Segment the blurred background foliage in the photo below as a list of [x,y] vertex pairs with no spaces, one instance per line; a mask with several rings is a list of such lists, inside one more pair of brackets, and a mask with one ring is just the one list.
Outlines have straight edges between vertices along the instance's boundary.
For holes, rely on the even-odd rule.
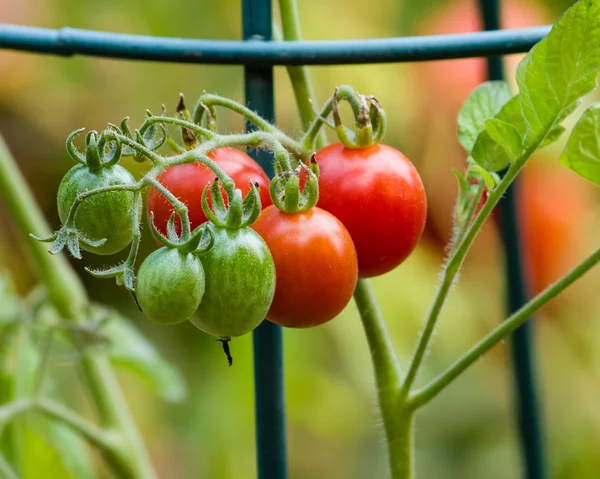
[[[122,385],[162,478],[255,478],[253,391],[250,335],[233,342],[234,367],[228,368],[218,344],[188,323],[169,328],[151,324],[138,312],[126,291],[110,281],[95,279],[83,273],[83,266],[99,266],[110,260],[89,255],[75,265],[94,300],[105,303],[129,318],[182,374],[167,368],[166,379],[135,367],[122,370]],[[71,59],[0,51],[0,128],[50,223],[59,226],[54,199],[60,178],[72,163],[63,150],[65,137],[75,128],[100,129],[129,115],[133,126],[142,122],[146,107],[156,112],[164,102],[173,111],[181,90],[191,105],[203,90],[241,100],[244,96],[242,67],[179,65],[76,57]],[[348,83],[361,92],[376,95],[389,115],[387,142],[407,153],[421,173],[427,190],[430,209],[426,234],[416,252],[397,270],[373,281],[400,359],[408,360],[436,283],[451,224],[452,207],[457,190],[451,168],[465,167],[465,155],[456,139],[456,115],[462,101],[485,76],[485,61],[475,59],[411,64],[315,67],[311,70],[319,100],[324,101],[339,83]],[[382,429],[377,418],[370,360],[356,308],[351,304],[339,318],[315,330],[285,330],[286,391],[291,478],[386,478]],[[600,468],[600,297],[595,291],[600,272],[594,271],[535,317],[537,365],[552,478],[597,478]],[[418,478],[516,478],[521,477],[507,349],[502,344],[417,416],[417,462]],[[559,145],[543,150],[526,170],[519,184],[520,224],[524,240],[528,281],[533,294],[558,277],[600,241],[598,195],[592,186],[556,164]],[[240,1],[84,0],[22,0],[0,2],[0,19],[5,22],[55,28],[65,26],[149,35],[227,39],[241,38]],[[475,0],[380,0],[372,2],[303,0],[299,6],[305,39],[366,38],[475,31],[480,28]],[[478,238],[444,314],[434,346],[423,370],[424,379],[433,376],[505,316],[502,252],[493,218]],[[0,203],[0,268],[11,276],[14,289],[5,278],[0,289],[2,314],[37,283],[10,219]],[[506,29],[552,23],[571,0],[505,0],[502,21]],[[109,477],[99,465],[97,474],[75,476],[41,433],[28,451],[35,465],[26,478],[55,477]],[[89,408],[74,368],[78,358],[57,346],[49,365],[57,378],[53,393]],[[277,119],[282,129],[299,134],[300,124],[284,67],[276,68]],[[220,128],[238,132],[243,126],[241,119],[223,114]],[[156,248],[146,229],[141,256]],[[127,337],[119,333],[122,363],[127,364]],[[520,56],[505,59],[511,76]],[[139,174],[143,167],[126,158],[125,165]],[[0,348],[0,354],[9,354],[15,338]],[[185,398],[180,394],[183,380],[190,390]]]

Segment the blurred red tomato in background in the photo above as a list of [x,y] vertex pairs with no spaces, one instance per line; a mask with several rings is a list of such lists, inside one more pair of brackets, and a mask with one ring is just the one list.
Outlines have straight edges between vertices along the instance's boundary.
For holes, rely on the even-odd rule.
[[[457,185],[449,170],[456,168],[463,172],[466,167],[466,153],[457,141],[457,116],[462,104],[476,86],[486,80],[486,61],[481,58],[426,62],[413,64],[415,91],[419,93],[417,104],[422,177],[428,194],[429,212],[427,235],[437,240],[442,248],[450,236],[453,208],[457,193]],[[596,208],[593,185],[559,165],[553,157],[552,161],[538,161],[527,167],[522,180],[517,200],[519,210],[525,263],[532,293],[538,292],[576,264],[588,249],[579,247],[581,243],[578,238],[587,237],[590,230],[589,213]],[[474,32],[483,29],[480,13],[476,0],[452,1],[423,20],[416,33],[426,35]],[[515,0],[502,1],[502,27],[511,29],[549,24],[554,20],[545,9],[534,3]],[[484,228],[474,252],[476,258],[486,261],[497,254],[497,229],[489,222]],[[510,55],[505,62],[507,80],[514,81],[515,72],[522,55]]]
[[532,294],[537,294],[565,274],[589,253],[589,234],[597,207],[593,186],[555,161],[531,161],[523,170],[517,190],[517,203],[519,207],[519,225],[522,241],[525,265]]

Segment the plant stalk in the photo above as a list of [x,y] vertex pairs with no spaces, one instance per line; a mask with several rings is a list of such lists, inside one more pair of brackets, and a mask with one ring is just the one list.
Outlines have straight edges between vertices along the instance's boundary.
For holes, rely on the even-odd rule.
[[467,352],[444,372],[437,377],[428,385],[411,396],[410,404],[418,408],[430,401],[447,386],[484,354],[512,333],[522,325],[536,312],[600,262],[600,247],[568,273],[543,291],[504,321]]
[[[306,131],[316,116],[312,108],[316,106],[316,98],[309,71],[307,66],[286,66],[291,83],[304,130]],[[297,5],[295,0],[279,0],[280,11],[282,23],[283,37],[285,41],[298,41],[302,40]],[[320,130],[316,139],[316,146],[319,149],[326,145],[327,139],[324,131]]]
[[[52,256],[47,252],[45,245],[30,238],[28,234],[33,233],[39,236],[49,236],[50,230],[32,194],[17,167],[1,135],[0,136],[0,193],[12,218],[20,231],[22,242],[30,254],[34,266],[47,289],[51,302],[63,317],[79,323],[85,321],[85,313],[89,303],[85,289],[63,254]],[[84,351],[82,362],[84,374],[103,425],[112,428],[121,435],[125,445],[124,453],[113,458],[112,465],[120,464],[119,471],[123,477],[134,479],[152,479],[156,477],[139,433],[132,419],[113,371],[107,358]]]
[[515,162],[509,169],[495,189],[491,191],[487,200],[464,235],[460,235],[463,239],[457,244],[443,270],[441,283],[437,291],[426,320],[425,325],[410,363],[408,371],[402,385],[401,392],[402,397],[406,398],[418,373],[421,364],[427,350],[441,311],[459,270],[476,236],[483,224],[506,190],[516,177],[522,168],[526,159],[530,157],[537,146],[537,144],[526,151],[523,155],[524,160]]

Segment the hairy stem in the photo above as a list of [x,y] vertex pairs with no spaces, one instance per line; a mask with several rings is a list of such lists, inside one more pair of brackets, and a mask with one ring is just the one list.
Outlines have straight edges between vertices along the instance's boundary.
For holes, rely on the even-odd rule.
[[[369,346],[375,374],[380,409],[384,424],[388,449],[390,468],[393,479],[412,479],[412,461],[413,411],[400,401],[399,392],[401,381],[401,370],[374,293],[367,279],[358,279],[354,295]],[[313,112],[311,102],[315,103],[314,94],[307,67],[300,67],[294,71],[288,70],[296,99],[306,133],[301,141],[303,148],[310,151],[316,145],[317,149],[325,145],[326,137],[320,130],[324,124],[323,118],[331,112],[333,98],[329,99],[318,118]],[[280,5],[285,39],[296,40],[300,39],[300,32],[298,16],[295,0],[280,0]]]
[[208,107],[219,106],[223,107],[240,114],[246,119],[254,124],[257,128],[263,132],[269,133],[271,137],[277,140],[288,150],[300,158],[305,159],[309,157],[310,153],[301,143],[294,140],[250,109],[228,98],[212,94],[204,94],[199,99],[199,103],[194,114],[194,122],[199,125],[203,116],[207,110],[201,107],[202,104]]
[[[64,318],[79,322],[85,321],[85,311],[89,303],[85,289],[63,255],[52,256],[48,254],[44,245],[29,238],[30,232],[44,237],[50,233],[50,229],[0,135],[0,192],[11,215],[21,234],[22,241],[28,250],[35,267],[47,289],[50,300]],[[126,462],[130,473],[127,477],[139,479],[151,479],[156,477],[139,434],[132,419],[108,360],[104,357],[85,352],[82,361],[86,379],[90,387],[93,398],[104,424],[111,426],[122,436],[128,447],[128,453],[120,459]]]
[[8,462],[4,456],[0,452],[0,477],[2,477],[6,479],[19,479],[15,471],[13,470]]
[[[403,397],[407,397],[420,368],[424,356],[427,350],[441,311],[459,270],[476,236],[485,221],[508,187],[520,171],[525,161],[520,161],[512,165],[495,189],[490,192],[488,199],[471,225],[467,227],[466,233],[461,235],[462,241],[457,244],[443,270],[441,283],[437,291],[426,320],[425,325],[411,360],[408,371],[402,386],[401,393]],[[525,152],[523,156],[527,160],[535,149],[535,146],[529,151]]]
[[386,328],[385,323],[370,283],[365,279],[359,279],[354,293],[354,297],[367,339],[373,363],[378,391],[385,396],[394,395],[398,392],[401,384],[401,372],[394,348]]
[[410,403],[418,408],[431,400],[484,354],[526,322],[531,316],[547,303],[558,295],[597,264],[600,260],[600,247],[573,269],[526,304],[504,321],[468,351],[458,360],[428,385],[411,396]]
[[58,403],[48,399],[41,399],[37,400],[28,398],[24,398],[4,405],[0,409],[0,432],[11,421],[28,412],[35,411],[42,413],[68,426],[91,443],[101,449],[108,450],[112,449],[112,444],[109,439],[109,434],[79,415]]

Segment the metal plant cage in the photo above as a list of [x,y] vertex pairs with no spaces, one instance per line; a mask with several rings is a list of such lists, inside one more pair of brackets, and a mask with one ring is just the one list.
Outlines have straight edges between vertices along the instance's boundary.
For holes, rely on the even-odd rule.
[[[488,79],[503,79],[502,55],[527,52],[551,29],[547,26],[514,30],[500,30],[499,17],[500,0],[480,0],[480,11],[485,31],[475,33],[359,40],[272,42],[272,0],[242,0],[243,41],[232,41],[154,37],[83,30],[66,27],[59,30],[0,24],[0,48],[64,56],[84,55],[119,59],[199,64],[232,64],[244,66],[246,103],[261,116],[274,123],[274,98],[273,67],[277,65],[326,65],[407,62],[476,57],[487,57]],[[266,321],[253,332],[256,422],[257,466],[259,479],[287,479],[283,351],[281,327]],[[515,382],[515,414],[518,426],[523,460],[524,476],[528,479],[541,479],[545,476],[540,414],[537,402],[532,351],[532,329],[528,321],[512,335],[511,348]],[[516,225],[514,193],[511,186],[500,204],[500,226],[505,253],[508,311],[515,311],[526,302],[527,296],[523,277],[518,234]],[[270,153],[254,151],[253,155],[269,175],[273,174],[272,159]]]

